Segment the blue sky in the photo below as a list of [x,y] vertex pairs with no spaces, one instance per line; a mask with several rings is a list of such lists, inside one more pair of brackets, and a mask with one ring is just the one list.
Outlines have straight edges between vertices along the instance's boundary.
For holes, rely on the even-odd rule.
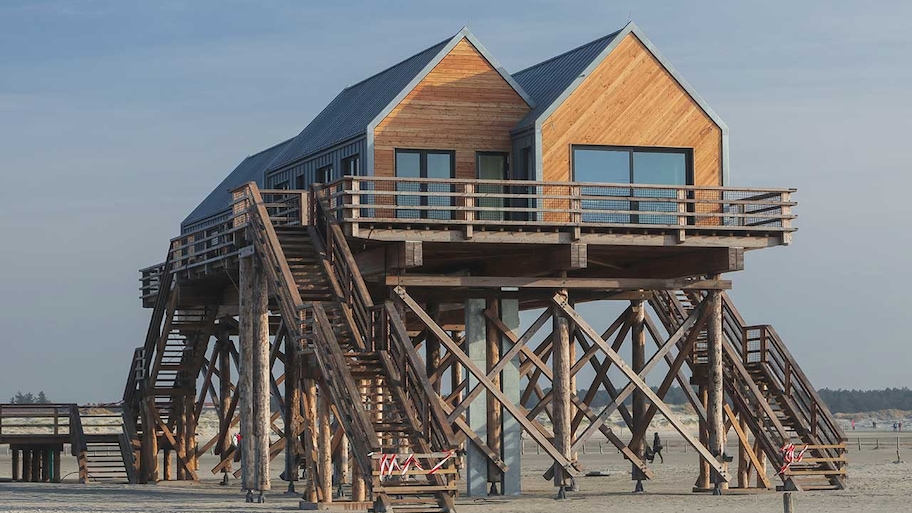
[[0,226],[4,239],[0,268],[0,401],[17,391],[44,391],[59,401],[105,401],[118,399],[134,347],[141,345],[150,312],[139,307],[137,269],[161,261],[181,219],[244,157],[298,133],[340,89],[469,26],[508,70],[515,71],[620,28],[631,17],[731,127],[732,182],[745,186],[799,187],[799,229],[793,246],[750,253],[732,294],[749,322],[774,324],[816,386],[865,388],[909,385],[912,360],[905,348],[910,234],[904,223],[912,214],[908,198],[912,103],[909,99],[912,3],[904,2],[575,2],[282,2],[224,1],[162,2],[8,0],[0,4]]

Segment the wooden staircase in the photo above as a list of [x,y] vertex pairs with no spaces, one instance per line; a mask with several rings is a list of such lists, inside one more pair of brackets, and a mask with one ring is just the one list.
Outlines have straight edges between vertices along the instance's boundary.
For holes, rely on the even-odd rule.
[[[404,324],[391,304],[374,305],[339,227],[331,217],[322,214],[329,209],[319,204],[311,211],[315,222],[308,226],[275,226],[256,187],[250,184],[247,191],[250,234],[278,294],[278,302],[289,331],[311,350],[322,377],[321,383],[335,407],[337,419],[349,437],[355,461],[371,488],[376,511],[448,512],[453,510],[457,485],[452,452],[456,447],[452,430],[429,383],[424,366],[405,331]],[[380,475],[380,454],[395,454],[401,464],[408,455],[414,455],[423,470],[416,468],[390,476]],[[444,460],[440,470],[431,473],[430,469]]]
[[[835,420],[771,326],[748,326],[728,296],[723,293],[723,369],[725,376],[725,392],[737,411],[747,413],[742,416],[760,447],[778,472],[785,460],[782,449],[787,443],[795,444],[798,452],[807,446],[807,452],[800,462],[794,462],[780,476],[786,490],[845,489],[845,437]],[[650,303],[665,326],[670,331],[677,329],[703,299],[703,293],[692,291],[658,291]],[[706,375],[706,333],[700,333],[689,363],[694,376]]]
[[72,442],[72,451],[77,460],[79,470],[80,482],[119,482],[136,483],[137,479],[133,445],[127,433],[124,416],[117,413],[98,413],[89,408],[73,406],[71,410],[71,424],[73,432]]
[[[130,448],[139,448],[145,431],[154,429],[156,438],[166,442],[167,438],[163,425],[174,437],[182,414],[186,414],[188,404],[194,404],[196,381],[203,363],[206,349],[214,328],[218,305],[181,304],[180,299],[180,290],[171,272],[172,255],[170,250],[159,279],[159,285],[152,315],[144,346],[136,349],[124,394],[124,420]],[[196,448],[186,447],[188,453]],[[190,472],[192,479],[196,478],[194,472]]]

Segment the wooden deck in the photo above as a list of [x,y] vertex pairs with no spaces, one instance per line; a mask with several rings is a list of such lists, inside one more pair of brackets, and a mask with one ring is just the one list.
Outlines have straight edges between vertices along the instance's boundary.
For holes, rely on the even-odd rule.
[[665,246],[758,248],[789,244],[794,230],[791,195],[795,189],[772,189],[561,182],[419,179],[366,177],[347,177],[315,190],[327,201],[350,237],[371,240],[404,241],[564,244],[576,242],[598,245],[655,247]]
[[[312,224],[317,200],[324,202],[350,239],[360,241],[356,246],[362,249],[394,243],[427,245],[425,266],[431,269],[431,252],[450,262],[464,255],[466,263],[484,256],[494,268],[498,262],[537,254],[536,247],[550,254],[566,252],[561,248],[588,247],[589,261],[610,260],[613,266],[656,259],[695,260],[728,259],[729,255],[713,255],[711,251],[754,249],[789,244],[794,231],[791,195],[796,189],[772,189],[519,181],[415,179],[370,177],[346,177],[328,185],[315,185],[311,190],[261,190],[262,201],[269,216],[277,226]],[[169,254],[175,276],[200,283],[206,280],[229,280],[237,274],[238,257],[251,249],[240,244],[235,234],[247,227],[248,218],[240,197],[224,222],[171,239]],[[153,307],[162,268],[160,263],[141,270],[141,297],[145,307]],[[741,268],[727,264],[716,271],[725,272]]]

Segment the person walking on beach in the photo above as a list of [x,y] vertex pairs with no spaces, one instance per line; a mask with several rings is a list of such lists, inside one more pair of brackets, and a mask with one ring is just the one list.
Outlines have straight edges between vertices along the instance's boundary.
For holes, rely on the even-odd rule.
[[653,457],[658,456],[660,459],[660,463],[664,463],[664,459],[661,452],[663,447],[661,440],[657,431],[654,435],[653,446],[652,448],[654,455]]
[[853,432],[855,429],[855,421],[854,417],[851,421],[851,425]]

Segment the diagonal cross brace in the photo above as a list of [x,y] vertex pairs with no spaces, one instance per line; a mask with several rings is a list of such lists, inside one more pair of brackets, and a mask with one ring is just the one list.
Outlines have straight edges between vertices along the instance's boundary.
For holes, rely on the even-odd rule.
[[499,388],[495,386],[487,376],[462,350],[450,337],[406,291],[403,287],[397,286],[394,290],[399,301],[412,311],[425,326],[446,346],[447,350],[452,352],[463,365],[468,372],[472,374],[523,427],[529,434],[548,454],[559,465],[565,469],[575,468],[575,466],[555,448],[549,439],[526,418],[522,407],[515,404],[508,399]]
[[[724,481],[729,481],[730,477],[719,461],[701,444],[691,436],[667,405],[659,398],[643,380],[605,341],[600,338],[598,334],[567,302],[567,298],[560,294],[555,294],[552,299],[553,303],[568,315],[587,336],[595,343],[599,345],[622,373],[626,375],[630,382],[618,396],[621,401],[636,388],[640,390],[653,402],[679,433],[709,464]],[[698,312],[702,312],[702,308],[698,308],[669,340],[660,351],[656,353],[643,369],[644,376],[683,334],[695,321]],[[578,440],[570,451],[578,450],[582,442],[586,440],[597,427],[595,421]],[[602,425],[606,416],[600,415],[598,424]]]

